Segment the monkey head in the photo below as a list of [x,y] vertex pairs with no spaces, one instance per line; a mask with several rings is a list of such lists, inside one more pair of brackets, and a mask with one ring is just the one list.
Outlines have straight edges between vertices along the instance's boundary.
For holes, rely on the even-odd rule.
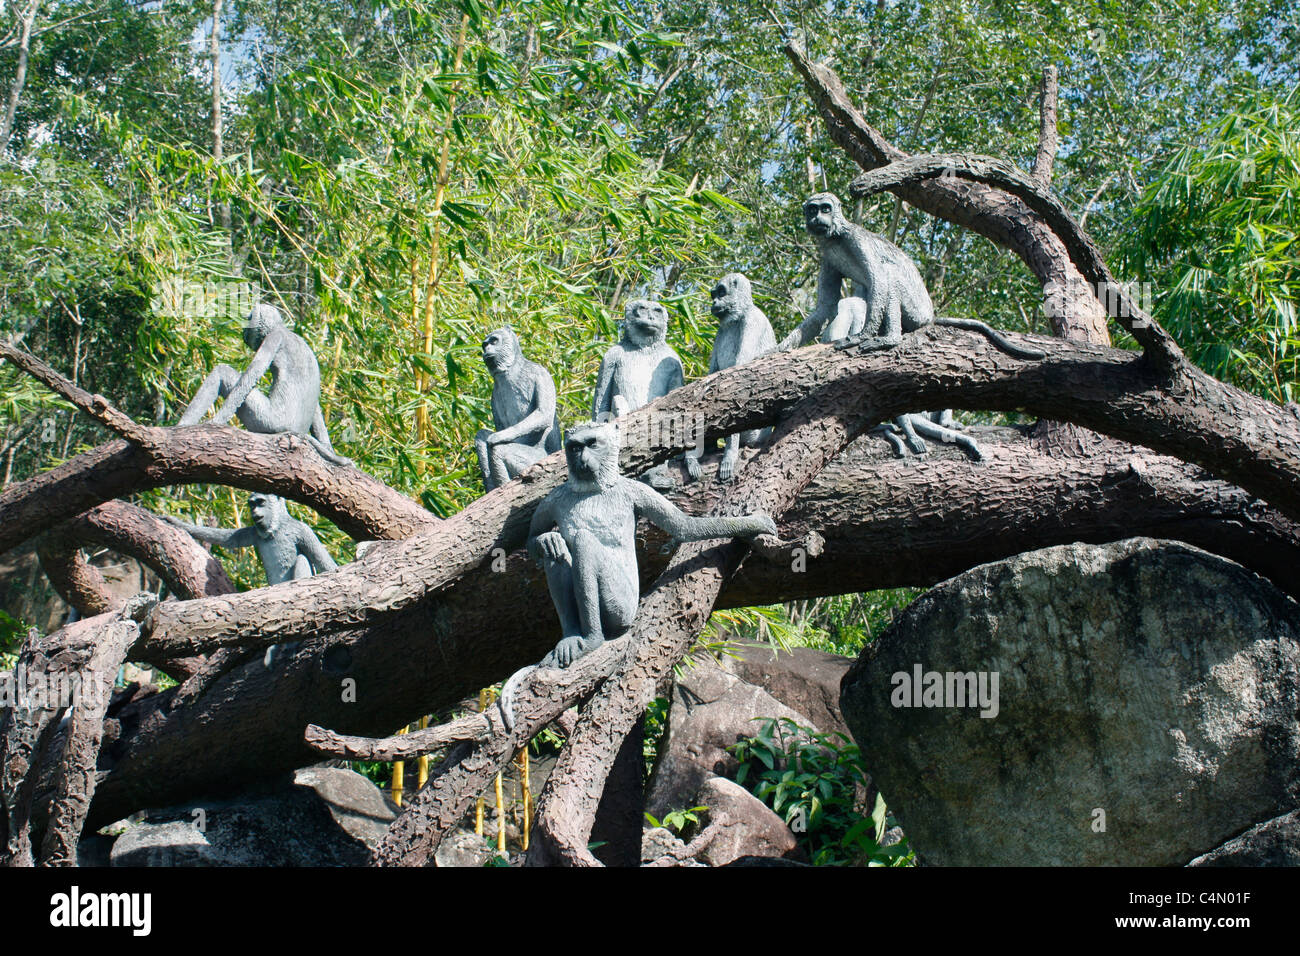
[[807,232],[818,240],[831,238],[842,232],[845,221],[839,199],[833,193],[817,193],[807,199],[803,206],[805,225]]
[[273,329],[284,326],[284,321],[279,311],[275,306],[268,304],[259,304],[252,309],[245,320],[243,338],[248,347],[256,351]]
[[254,493],[249,496],[249,504],[255,526],[259,535],[264,538],[271,538],[280,527],[288,515],[284,500],[276,495],[260,493]]
[[623,342],[639,349],[665,344],[668,321],[668,313],[662,304],[648,300],[633,300],[625,308]]
[[711,311],[714,316],[722,321],[743,319],[753,306],[751,283],[742,273],[730,273],[722,278],[711,290]]
[[506,371],[515,364],[521,355],[521,347],[516,334],[510,327],[506,326],[494,330],[487,335],[482,344],[483,360],[490,373],[494,376]]
[[619,475],[619,463],[620,440],[617,427],[611,422],[586,422],[571,429],[566,437],[564,446],[568,467],[568,483],[580,492],[607,489],[615,483]]

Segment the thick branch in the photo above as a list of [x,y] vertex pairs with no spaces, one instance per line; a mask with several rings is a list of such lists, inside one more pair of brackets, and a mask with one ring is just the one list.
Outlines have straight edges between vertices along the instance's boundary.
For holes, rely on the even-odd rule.
[[304,738],[307,744],[323,756],[350,760],[390,762],[417,758],[446,748],[450,744],[485,740],[491,731],[488,719],[481,714],[470,714],[446,724],[382,738],[373,738],[338,734],[313,724],[307,726]]
[[1032,169],[1032,176],[1045,186],[1051,183],[1053,172],[1054,159],[1058,148],[1058,126],[1057,122],[1058,84],[1057,68],[1053,65],[1048,65],[1044,67],[1040,93],[1040,125],[1037,150]]
[[[977,430],[987,460],[975,464],[954,448],[936,446],[926,458],[897,460],[883,439],[867,435],[830,464],[802,494],[781,528],[784,537],[812,527],[825,537],[825,552],[797,574],[788,559],[775,565],[752,556],[728,583],[719,606],[750,606],[875,588],[930,585],[977,564],[1032,549],[1080,540],[1105,541],[1140,535],[1177,539],[1221,553],[1270,578],[1300,598],[1293,569],[1300,560],[1300,538],[1293,523],[1243,491],[1207,476],[1201,469],[1117,441],[1103,441],[1088,458],[1055,455],[1013,430]],[[386,619],[376,627],[309,641],[268,671],[259,660],[224,676],[193,705],[170,712],[174,694],[158,695],[122,721],[129,728],[113,748],[114,766],[99,790],[91,823],[109,823],[141,807],[161,806],[217,791],[320,760],[303,742],[301,728],[311,722],[348,734],[383,735],[433,709],[449,707],[551,650],[558,633],[543,573],[521,551],[509,555],[501,572],[486,562],[418,609]],[[717,457],[705,458],[705,481],[684,486],[674,498],[697,514],[713,506],[722,488],[713,479]],[[662,535],[639,535],[643,589],[663,571]],[[356,703],[341,699],[344,680],[355,681]]]
[[307,505],[357,539],[400,538],[437,525],[439,520],[407,497],[358,469],[329,464],[302,438],[285,433],[269,435],[210,425],[152,430],[150,450],[118,440],[92,449],[49,471],[8,487],[0,495],[0,553],[36,534],[107,501],[155,488],[179,484],[214,483],[286,496]]

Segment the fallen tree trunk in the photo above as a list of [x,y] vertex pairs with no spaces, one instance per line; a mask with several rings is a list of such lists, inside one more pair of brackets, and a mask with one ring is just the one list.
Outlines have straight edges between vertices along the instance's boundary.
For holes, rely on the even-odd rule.
[[[1176,460],[1109,440],[1088,458],[1054,456],[1017,429],[975,429],[987,460],[974,464],[955,448],[937,447],[924,459],[896,459],[883,439],[866,435],[831,462],[803,492],[783,521],[784,536],[815,527],[825,537],[825,553],[809,560],[803,571],[751,555],[721,593],[719,607],[749,606],[885,587],[929,585],[983,562],[1054,544],[1149,535],[1186,541],[1238,560],[1300,597],[1292,569],[1300,556],[1300,533],[1292,521],[1240,490]],[[489,563],[470,572],[427,604],[386,620],[380,627],[309,640],[269,671],[255,660],[220,678],[200,699],[179,713],[168,713],[174,691],[132,706],[123,716],[123,734],[108,750],[115,760],[92,808],[92,825],[102,825],[142,807],[160,806],[239,786],[320,759],[303,741],[303,727],[312,723],[346,734],[382,736],[428,712],[461,700],[547,653],[559,633],[542,572],[519,551],[509,555],[499,572]],[[704,482],[683,485],[674,498],[694,514],[711,508],[720,492],[707,457]],[[666,565],[658,532],[639,536],[643,587],[648,587]],[[344,700],[348,678],[355,682],[352,700]]]

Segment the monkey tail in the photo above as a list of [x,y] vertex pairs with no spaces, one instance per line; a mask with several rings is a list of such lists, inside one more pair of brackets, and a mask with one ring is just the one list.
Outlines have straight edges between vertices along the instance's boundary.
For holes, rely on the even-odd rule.
[[339,454],[330,446],[326,444],[312,434],[305,436],[307,440],[316,450],[321,457],[336,465],[349,466],[353,464],[352,460]]
[[517,671],[507,679],[502,688],[498,701],[502,719],[507,731],[513,732],[515,722],[514,706],[519,687],[526,676],[536,669],[538,665],[529,665]]
[[1039,350],[1024,348],[1013,344],[996,330],[979,320],[947,317],[937,317],[934,321],[935,325],[951,327],[977,332],[983,335],[1001,351],[1016,358],[1027,360],[1040,360],[1046,358],[1046,353]]

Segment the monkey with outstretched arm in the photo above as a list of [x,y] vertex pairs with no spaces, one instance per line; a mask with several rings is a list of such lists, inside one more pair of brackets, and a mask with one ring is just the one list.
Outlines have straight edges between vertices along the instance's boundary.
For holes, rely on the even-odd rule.
[[[591,423],[572,429],[564,444],[569,470],[567,481],[544,499],[532,517],[527,551],[545,569],[550,593],[560,619],[562,636],[555,649],[536,666],[565,668],[609,640],[623,636],[633,625],[639,602],[639,579],[635,546],[637,518],[645,518],[670,534],[676,541],[695,541],[721,537],[750,537],[777,532],[772,517],[760,512],[738,517],[687,515],[653,488],[618,473],[619,436],[613,423]],[[502,712],[508,727],[513,725],[513,699],[520,680],[531,668],[526,668],[508,679],[501,695]]]

